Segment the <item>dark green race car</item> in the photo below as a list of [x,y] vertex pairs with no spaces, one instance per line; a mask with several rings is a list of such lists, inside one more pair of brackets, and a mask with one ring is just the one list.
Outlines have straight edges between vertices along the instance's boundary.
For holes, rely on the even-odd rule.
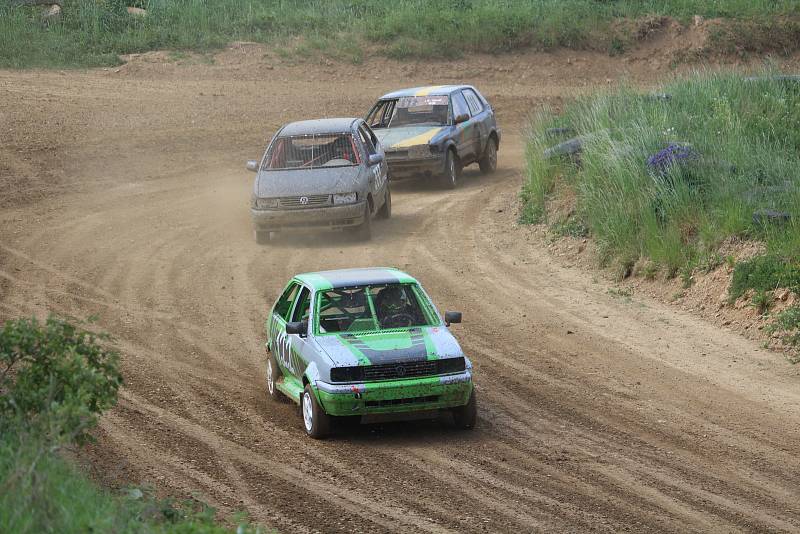
[[485,174],[495,172],[501,136],[492,107],[476,88],[468,85],[442,85],[412,88],[396,91],[382,96],[366,116],[366,121],[380,140],[385,152],[391,180],[419,176],[438,177],[444,187],[456,188],[463,167],[477,162]]
[[276,302],[266,324],[268,336],[267,390],[274,399],[288,398],[301,406],[305,430],[312,438],[324,437],[338,421],[344,418],[411,412],[451,412],[457,427],[472,428],[476,419],[476,402],[472,379],[472,366],[449,331],[449,324],[461,322],[461,313],[449,312],[441,317],[422,288],[414,278],[396,269],[371,268],[367,269],[350,269],[300,274],[292,279]]

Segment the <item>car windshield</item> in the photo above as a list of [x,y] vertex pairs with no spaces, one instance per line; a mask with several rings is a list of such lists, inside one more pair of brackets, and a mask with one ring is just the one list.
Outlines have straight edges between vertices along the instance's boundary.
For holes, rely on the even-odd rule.
[[388,127],[418,126],[443,126],[448,123],[449,109],[449,97],[445,95],[441,96],[424,96],[404,97],[398,99],[390,119],[388,123]]
[[306,169],[325,167],[351,166],[360,164],[361,158],[352,135],[348,133],[335,134],[290,136],[280,137],[274,141],[264,162],[263,170]]
[[318,293],[317,302],[317,315],[318,333],[339,333],[372,332],[382,330],[436,325],[438,321],[430,303],[414,284],[403,284],[395,283],[332,289]]

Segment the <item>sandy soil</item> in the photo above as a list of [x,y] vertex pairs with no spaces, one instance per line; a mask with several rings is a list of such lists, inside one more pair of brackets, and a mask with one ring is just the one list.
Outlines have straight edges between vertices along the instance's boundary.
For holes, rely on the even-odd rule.
[[[166,55],[141,55],[117,70],[0,73],[0,317],[53,312],[81,317],[95,314],[119,342],[126,381],[119,405],[102,419],[96,444],[88,452],[96,475],[110,485],[149,483],[163,493],[185,496],[195,491],[225,512],[244,508],[258,521],[285,531],[456,532],[489,531],[798,531],[799,525],[800,370],[750,341],[655,300],[616,298],[591,275],[553,260],[536,231],[516,225],[523,158],[522,130],[527,113],[542,105],[559,106],[563,98],[620,80],[647,86],[669,72],[656,60],[561,53],[469,58],[448,64],[369,62],[359,66],[285,62],[256,46],[241,43],[218,55],[210,66],[199,56],[173,61]],[[464,434],[435,422],[359,426],[320,443],[305,438],[294,406],[270,403],[265,393],[262,321],[278,290],[295,271],[389,264],[416,274],[441,308],[463,310],[466,322],[453,330],[475,365],[480,404],[478,429]],[[243,169],[245,158],[258,156],[267,137],[284,121],[308,117],[361,114],[381,92],[400,86],[459,80],[476,83],[496,106],[504,132],[498,173],[488,178],[469,168],[461,188],[447,193],[417,182],[395,186],[393,219],[376,224],[374,241],[366,245],[335,235],[282,237],[273,247],[258,247],[252,238],[248,207],[252,176]]]

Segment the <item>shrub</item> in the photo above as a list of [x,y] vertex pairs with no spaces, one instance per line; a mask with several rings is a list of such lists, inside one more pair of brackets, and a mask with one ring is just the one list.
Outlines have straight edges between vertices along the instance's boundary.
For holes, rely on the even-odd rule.
[[6,322],[0,333],[0,364],[3,368],[0,377],[0,422],[21,419],[32,423],[42,418],[46,420],[57,419],[58,432],[71,436],[79,443],[90,437],[87,432],[101,412],[114,404],[122,379],[118,367],[118,354],[106,345],[107,336],[79,329],[65,321],[51,316],[43,326],[34,318]]
[[[796,305],[788,308],[777,314],[774,321],[766,328],[769,334],[779,333],[782,341],[787,345],[797,350],[800,345],[800,306]],[[800,356],[795,351],[795,355],[792,359],[793,363],[800,363]]]
[[732,280],[729,289],[729,296],[732,301],[738,298],[750,289],[760,292],[770,291],[780,288],[788,288],[796,292],[800,291],[800,264],[794,263],[775,255],[763,255],[755,257],[750,260],[739,262],[735,265]]

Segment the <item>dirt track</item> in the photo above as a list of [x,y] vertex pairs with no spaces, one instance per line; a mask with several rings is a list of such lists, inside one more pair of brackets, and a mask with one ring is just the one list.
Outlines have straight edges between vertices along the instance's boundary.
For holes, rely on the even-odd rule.
[[[557,264],[528,229],[516,227],[517,193],[521,179],[523,113],[543,103],[558,106],[561,96],[623,76],[646,85],[662,72],[650,62],[632,65],[600,56],[567,61],[568,55],[474,59],[438,67],[433,81],[430,66],[371,62],[360,67],[329,65],[265,66],[260,48],[244,46],[219,55],[215,65],[168,63],[157,55],[138,58],[118,71],[0,73],[0,317],[51,311],[77,316],[100,315],[102,326],[118,338],[126,381],[119,406],[102,419],[98,444],[89,451],[99,477],[112,484],[150,483],[163,492],[186,496],[194,491],[223,510],[246,509],[256,520],[286,531],[739,531],[797,531],[800,527],[800,394],[798,369],[747,341],[652,301],[615,299],[592,276]],[[269,403],[264,391],[262,320],[282,283],[298,270],[392,264],[416,274],[441,308],[464,310],[465,323],[453,329],[475,366],[480,403],[478,429],[467,434],[430,422],[360,426],[322,443],[306,439],[294,407]],[[252,176],[242,168],[245,158],[259,155],[265,137],[287,119],[355,113],[366,109],[376,95],[393,87],[457,79],[475,82],[496,105],[505,135],[498,174],[487,179],[470,169],[460,190],[447,193],[415,183],[394,188],[394,218],[375,227],[375,240],[367,246],[338,236],[286,237],[270,248],[254,244],[247,207]]]

